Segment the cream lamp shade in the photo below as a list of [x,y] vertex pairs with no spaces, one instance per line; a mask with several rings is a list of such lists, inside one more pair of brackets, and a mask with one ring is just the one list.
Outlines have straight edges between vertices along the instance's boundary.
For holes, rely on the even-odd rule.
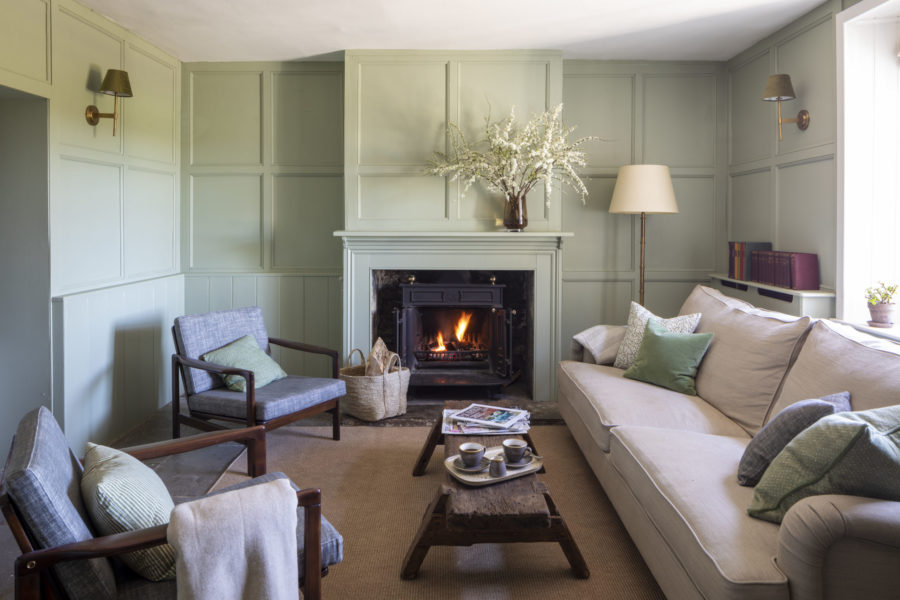
[[609,210],[610,213],[625,214],[656,213],[677,213],[678,209],[671,179],[669,166],[664,165],[628,165],[620,167]]

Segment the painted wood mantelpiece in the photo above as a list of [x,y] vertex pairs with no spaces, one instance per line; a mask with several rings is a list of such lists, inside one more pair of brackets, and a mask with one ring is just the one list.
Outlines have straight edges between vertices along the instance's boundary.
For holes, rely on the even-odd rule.
[[561,299],[560,260],[562,241],[574,235],[566,232],[449,232],[437,233],[336,231],[335,235],[343,239],[344,268],[343,273],[344,297],[344,355],[357,346],[367,352],[372,343],[372,314],[374,307],[372,296],[372,270],[529,270],[534,272],[533,337],[534,341],[533,396],[536,401],[548,401],[555,398],[556,382],[556,365],[561,358],[559,340]]

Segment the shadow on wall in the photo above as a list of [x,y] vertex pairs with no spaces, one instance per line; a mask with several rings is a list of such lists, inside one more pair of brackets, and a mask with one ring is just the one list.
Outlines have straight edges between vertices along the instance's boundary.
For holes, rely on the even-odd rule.
[[130,323],[126,326],[115,326],[114,334],[111,412],[109,416],[109,426],[103,439],[117,437],[138,425],[149,415],[156,411],[163,402],[162,396],[168,388],[165,384],[170,378],[168,363],[162,364],[163,335],[170,335],[169,327],[158,321],[148,321],[144,323]]

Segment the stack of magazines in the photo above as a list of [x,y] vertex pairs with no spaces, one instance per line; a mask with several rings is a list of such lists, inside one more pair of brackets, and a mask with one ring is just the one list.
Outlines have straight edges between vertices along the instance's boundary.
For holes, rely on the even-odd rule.
[[473,404],[459,411],[448,409],[443,410],[443,418],[442,433],[453,435],[498,435],[521,434],[528,431],[530,414],[525,410],[492,406],[480,404]]

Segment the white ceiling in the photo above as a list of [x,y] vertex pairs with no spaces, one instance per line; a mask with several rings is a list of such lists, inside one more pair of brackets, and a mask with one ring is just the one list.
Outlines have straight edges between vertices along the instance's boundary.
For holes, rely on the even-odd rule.
[[278,61],[317,58],[339,58],[344,49],[561,49],[565,58],[673,60],[726,60],[823,2],[819,0],[347,0],[81,0],[79,1],[185,61]]

